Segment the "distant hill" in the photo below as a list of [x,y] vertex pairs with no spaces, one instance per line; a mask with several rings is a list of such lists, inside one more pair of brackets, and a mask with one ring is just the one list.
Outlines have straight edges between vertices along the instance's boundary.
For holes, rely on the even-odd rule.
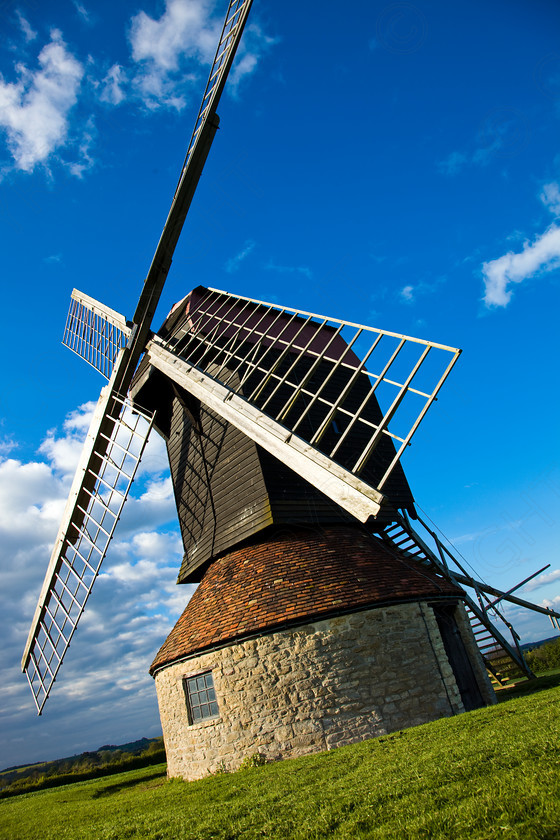
[[158,738],[144,738],[121,745],[104,745],[95,750],[52,761],[9,767],[0,772],[0,797],[37,789],[43,788],[122,771],[165,761],[165,753],[162,737]]
[[72,762],[81,760],[86,756],[94,756],[96,753],[120,751],[126,753],[136,754],[148,748],[150,744],[156,741],[160,742],[162,738],[156,739],[141,738],[141,739],[121,745],[104,745],[99,747],[96,751],[90,752],[86,752],[68,757],[54,760],[50,762],[35,762],[31,764],[10,766],[0,771],[0,775],[14,771],[28,769],[28,768],[47,767],[58,764],[60,762]]
[[147,749],[152,742],[156,741],[160,742],[162,738],[152,739],[143,738],[138,740],[121,745],[105,745],[98,748],[97,752],[108,751],[114,751],[119,750],[123,752],[128,752],[135,753]]
[[533,650],[538,648],[545,644],[555,641],[560,638],[559,634],[551,637],[547,638],[534,642],[526,643],[521,645],[521,649],[524,651]]

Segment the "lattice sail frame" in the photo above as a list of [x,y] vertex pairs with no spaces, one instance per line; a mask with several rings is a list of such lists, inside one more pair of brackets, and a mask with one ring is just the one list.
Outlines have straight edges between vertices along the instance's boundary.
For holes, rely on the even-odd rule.
[[[285,428],[288,437],[300,434],[306,417],[312,411],[321,415],[317,426],[306,441],[334,463],[338,463],[355,476],[359,476],[384,435],[392,440],[396,451],[375,489],[381,491],[460,355],[461,350],[430,341],[236,295],[209,288],[196,297],[197,289],[181,303],[185,313],[173,329],[173,336],[162,343],[162,347],[202,370],[214,361],[211,376],[230,392],[238,395],[261,414]],[[352,464],[340,464],[340,452],[353,436],[360,439],[359,455]],[[369,379],[370,388],[358,406],[347,404],[353,389],[360,377]],[[383,390],[386,404],[381,417],[372,420],[372,398],[379,399]],[[331,383],[342,376],[345,386],[333,397]],[[327,432],[335,422],[337,438],[326,446]],[[427,364],[436,354],[439,358],[435,367]],[[304,374],[299,369],[304,362],[306,367]]]
[[188,146],[183,168],[184,173],[198,141],[205,123],[211,116],[215,110],[218,103],[236,52],[237,46],[252,4],[252,0],[230,0],[218,45],[192,134]]
[[132,407],[130,401],[115,394],[106,386],[96,408],[47,572],[22,660],[22,669],[26,674],[39,714],[44,706],[100,569],[134,477],[152,425],[153,416]]
[[131,330],[124,316],[74,288],[71,295],[71,301],[63,336],[63,344],[82,358],[109,380],[119,352],[127,343],[130,336]]

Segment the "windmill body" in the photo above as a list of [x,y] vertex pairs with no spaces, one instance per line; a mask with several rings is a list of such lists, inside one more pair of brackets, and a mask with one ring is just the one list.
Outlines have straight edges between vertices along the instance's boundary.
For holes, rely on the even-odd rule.
[[200,585],[153,662],[170,774],[193,779],[222,767],[235,770],[245,756],[260,751],[268,760],[326,749],[495,702],[487,671],[494,673],[493,654],[506,655],[530,677],[515,633],[499,609],[504,600],[545,613],[557,623],[559,614],[495,589],[473,578],[438,536],[420,520],[400,460],[458,358],[459,350],[428,341],[197,286],[177,304],[155,336],[150,329],[176,244],[218,125],[216,110],[251,5],[250,0],[231,1],[174,200],[132,320],[74,290],[64,342],[110,380],[101,393],[53,551],[21,663],[41,714],[107,551],[152,425],[166,441],[184,551],[177,582]]
[[[333,747],[493,702],[494,696],[460,598],[465,594],[457,585],[389,550],[377,533],[403,509],[415,516],[412,493],[398,463],[386,482],[374,530],[359,523],[354,516],[225,419],[149,364],[149,352],[130,389],[135,402],[154,415],[154,425],[166,440],[185,552],[178,583],[196,582],[200,585],[153,663],[170,774],[193,779],[222,767],[235,769],[244,756],[258,751],[269,760]],[[348,431],[345,443],[338,448],[340,464],[350,470],[384,416],[367,373],[342,336],[334,327],[255,302],[245,302],[199,287],[175,308],[158,333],[175,355],[252,399],[272,416],[280,416],[309,443],[324,425],[320,447],[329,454]],[[386,435],[361,470],[359,477],[376,487],[397,453],[391,439]],[[349,427],[366,400],[361,422]]]

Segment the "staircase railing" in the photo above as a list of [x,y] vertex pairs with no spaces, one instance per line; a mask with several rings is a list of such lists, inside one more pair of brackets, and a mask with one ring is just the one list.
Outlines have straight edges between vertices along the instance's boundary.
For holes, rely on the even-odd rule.
[[496,677],[498,672],[493,662],[507,655],[529,679],[536,677],[524,658],[519,636],[512,625],[497,606],[498,602],[505,600],[547,615],[556,627],[560,614],[550,609],[536,605],[514,596],[512,592],[530,579],[526,579],[508,592],[504,592],[475,579],[451,550],[427,524],[418,516],[418,522],[422,529],[422,536],[413,528],[407,514],[396,514],[395,520],[378,535],[388,548],[398,555],[431,569],[463,589],[468,589],[463,598],[476,642],[488,670]]

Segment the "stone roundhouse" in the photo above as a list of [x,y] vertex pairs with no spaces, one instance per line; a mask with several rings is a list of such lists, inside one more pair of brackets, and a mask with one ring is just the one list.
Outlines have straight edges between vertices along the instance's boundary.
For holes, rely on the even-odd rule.
[[266,537],[218,557],[208,568],[196,592],[154,660],[151,671],[155,678],[170,775],[194,779],[219,769],[236,770],[244,757],[258,752],[270,761],[325,750],[494,702],[493,692],[462,606],[461,591],[447,581],[390,554],[380,541],[359,526],[278,528]]

